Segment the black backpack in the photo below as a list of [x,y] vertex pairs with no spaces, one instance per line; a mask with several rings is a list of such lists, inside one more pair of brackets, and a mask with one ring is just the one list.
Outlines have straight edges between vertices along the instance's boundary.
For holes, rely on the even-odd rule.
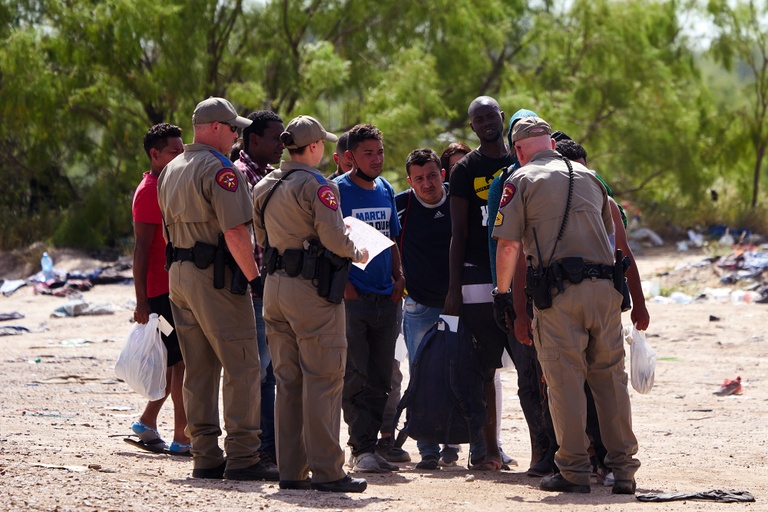
[[407,436],[419,441],[435,444],[460,444],[482,439],[482,429],[486,419],[486,409],[483,378],[474,338],[460,321],[457,332],[452,332],[442,317],[425,335],[410,366],[411,370],[409,384],[398,406],[395,422],[396,429],[402,411],[406,408],[406,418],[404,426],[398,437],[398,445],[402,445]]

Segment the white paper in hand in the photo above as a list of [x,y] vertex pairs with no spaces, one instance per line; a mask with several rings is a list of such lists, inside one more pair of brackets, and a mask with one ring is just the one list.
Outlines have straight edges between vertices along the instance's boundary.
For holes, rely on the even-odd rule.
[[[366,223],[352,216],[344,217],[345,224],[349,232],[349,236],[358,248],[367,248],[369,255],[368,263],[376,256],[385,250],[388,250],[394,243],[393,241],[382,234],[378,230]],[[354,263],[352,264],[363,270],[367,267],[367,263]]]

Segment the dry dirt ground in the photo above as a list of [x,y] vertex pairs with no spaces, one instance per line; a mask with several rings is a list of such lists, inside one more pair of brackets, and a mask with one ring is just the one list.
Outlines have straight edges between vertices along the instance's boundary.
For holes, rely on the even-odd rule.
[[[768,339],[768,305],[703,302],[684,305],[650,303],[651,321],[649,341],[658,353],[655,387],[647,396],[631,390],[635,430],[639,441],[642,466],[638,475],[638,492],[680,491],[691,492],[719,489],[749,490],[758,501],[750,504],[728,504],[694,501],[655,504],[637,502],[633,496],[613,496],[608,487],[593,485],[591,494],[553,494],[538,490],[538,480],[524,475],[530,455],[527,431],[516,395],[514,370],[503,371],[504,399],[502,437],[505,451],[520,462],[508,472],[470,475],[462,466],[430,472],[414,470],[414,463],[403,464],[401,472],[368,476],[369,489],[361,495],[334,495],[308,491],[279,491],[273,483],[192,480],[190,460],[140,452],[112,435],[129,434],[129,425],[143,407],[145,401],[116,379],[112,368],[130,327],[133,286],[103,285],[83,294],[88,303],[111,303],[119,309],[114,315],[50,318],[50,313],[67,299],[32,294],[28,287],[0,300],[0,313],[22,312],[25,318],[0,324],[24,326],[38,332],[0,337],[0,509],[5,510],[358,510],[368,512],[426,510],[507,510],[524,511],[557,510],[590,511],[768,510]],[[664,252],[639,257],[640,271],[646,279],[683,261],[700,259],[703,255]],[[713,394],[724,379],[740,375],[744,382],[744,395],[719,397]],[[160,431],[167,434],[171,429],[169,406],[161,414]],[[58,258],[57,267],[88,265],[88,261]],[[405,446],[418,461],[415,443],[410,439]],[[466,463],[466,450],[459,461]]]

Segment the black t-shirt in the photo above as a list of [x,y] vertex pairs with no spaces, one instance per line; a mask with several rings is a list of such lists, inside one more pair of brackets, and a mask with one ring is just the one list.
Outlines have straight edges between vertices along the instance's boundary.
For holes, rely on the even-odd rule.
[[465,262],[486,268],[490,268],[488,241],[488,214],[487,205],[488,191],[492,181],[514,162],[513,157],[511,153],[504,157],[497,159],[484,156],[476,149],[463,157],[453,168],[450,178],[450,195],[463,198],[469,202],[469,212],[467,245],[465,255]]
[[432,207],[427,206],[420,202],[413,191],[409,189],[396,195],[395,200],[401,227],[401,233],[397,240],[401,252],[403,268],[406,280],[406,290],[414,301],[430,307],[443,307],[448,290],[449,272],[448,268],[451,233],[449,198],[446,196],[442,204]]

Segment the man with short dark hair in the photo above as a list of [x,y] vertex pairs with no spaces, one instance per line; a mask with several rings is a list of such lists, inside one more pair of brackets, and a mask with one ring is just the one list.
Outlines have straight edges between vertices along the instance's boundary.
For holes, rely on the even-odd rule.
[[[448,187],[442,182],[446,172],[441,166],[441,160],[432,149],[422,148],[411,151],[406,160],[406,170],[411,188],[398,194],[395,199],[402,232],[397,240],[401,253],[403,269],[408,285],[403,318],[403,329],[409,360],[413,361],[425,334],[443,312],[443,307],[448,289],[448,256],[451,238],[451,223]],[[439,464],[452,465],[458,458],[457,449],[447,445],[441,454],[439,445],[418,441],[417,446],[422,460],[416,465],[417,469],[434,470],[439,469]]]
[[333,154],[333,159],[336,165],[336,170],[332,174],[328,176],[328,179],[334,179],[341,176],[353,169],[353,163],[346,154],[348,142],[348,131],[339,136],[336,144],[335,151]]
[[[279,163],[283,152],[284,146],[280,140],[280,135],[284,129],[283,120],[275,113],[266,109],[251,113],[247,118],[253,122],[242,131],[243,149],[239,151],[235,166],[245,175],[250,191],[267,174],[274,170],[273,164]],[[275,391],[276,383],[272,363],[272,358],[266,340],[266,334],[263,316],[263,301],[259,290],[251,290],[256,323],[261,373],[261,406],[260,421],[261,431],[259,452],[264,463],[276,463],[275,429],[274,418]],[[254,243],[254,258],[258,269],[262,266],[263,250]]]
[[[162,218],[158,204],[157,191],[158,177],[166,165],[184,151],[181,128],[165,122],[151,127],[143,138],[143,146],[150,162],[150,170],[146,172],[134,195],[132,210],[135,240],[133,256],[133,272],[136,297],[135,322],[146,325],[152,312],[164,317],[170,324],[174,325],[169,296],[168,273],[165,269],[165,244],[162,225]],[[148,402],[140,418],[133,423],[131,428],[148,450],[162,452],[166,446],[157,429],[157,416],[168,395],[171,395],[174,407],[174,441],[166,448],[172,453],[188,455],[190,448],[189,440],[184,431],[187,423],[182,394],[183,377],[185,368],[175,328],[168,336],[161,334],[167,350],[167,363],[168,367],[166,396],[161,399]]]
[[[521,168],[506,181],[492,235],[498,239],[497,262],[498,289],[494,290],[495,301],[502,305],[507,329],[513,322],[518,339],[528,341],[532,323],[516,300],[513,311],[509,311],[512,281],[520,264],[519,252],[522,245],[529,267],[529,285],[532,289],[534,312],[533,338],[548,387],[549,405],[559,447],[554,459],[560,472],[542,479],[540,488],[547,491],[589,493],[592,468],[587,450],[585,381],[589,383],[594,396],[604,443],[608,451],[605,463],[614,470],[613,494],[634,494],[636,486],[634,476],[641,463],[634,457],[639,446],[632,430],[631,407],[624,364],[625,357],[621,321],[622,293],[616,289],[617,279],[609,236],[615,231],[606,189],[590,170],[574,172],[574,164],[556,152],[549,124],[536,116],[520,119],[513,129],[512,140]],[[562,205],[562,213],[553,212],[553,204]]]
[[[387,472],[399,469],[376,452],[376,445],[391,384],[395,345],[399,330],[397,319],[405,283],[397,245],[393,245],[390,250],[385,250],[370,261],[364,270],[352,266],[344,295],[346,312],[348,352],[342,404],[345,420],[349,428],[349,442],[352,452],[351,464],[356,472]],[[384,159],[383,137],[380,130],[371,124],[356,125],[349,131],[346,155],[353,163],[353,170],[337,178],[344,217],[352,216],[369,224],[394,241],[400,232],[392,187],[381,175]]]

